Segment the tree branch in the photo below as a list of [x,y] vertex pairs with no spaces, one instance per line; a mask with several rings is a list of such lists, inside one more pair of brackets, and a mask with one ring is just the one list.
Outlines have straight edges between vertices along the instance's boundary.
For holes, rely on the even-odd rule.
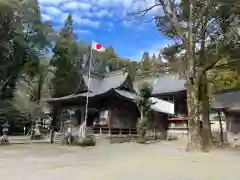
[[143,17],[151,10],[156,7],[162,5],[160,4],[156,4],[148,8],[142,10],[138,12],[128,14],[132,16],[137,15],[141,15],[137,17],[134,19],[138,19]]
[[[165,0],[159,0],[160,4],[162,7],[165,15],[169,17],[169,19],[172,23],[173,27],[176,31],[179,37],[179,40],[180,38],[182,42],[186,47],[186,44],[187,40],[185,36],[181,35],[180,30],[180,24],[178,20],[177,19],[176,12],[174,11],[173,2],[170,0],[169,1],[169,5],[172,12],[170,13],[169,11],[168,13],[167,6],[164,1]],[[172,13],[172,16],[169,15]]]
[[1,98],[3,89],[4,89],[12,77],[8,77],[3,83],[0,87],[0,100]]
[[230,68],[230,66],[239,66],[240,62],[237,60],[235,61],[230,61],[230,62],[217,65],[213,66],[213,69],[221,69],[221,70],[225,68]]
[[200,15],[198,19],[200,20],[196,22],[196,26],[194,27],[198,28],[199,27],[201,23],[201,19],[205,16],[208,11],[209,7],[211,7],[212,3],[212,0],[208,0],[207,3],[206,8],[203,8]]

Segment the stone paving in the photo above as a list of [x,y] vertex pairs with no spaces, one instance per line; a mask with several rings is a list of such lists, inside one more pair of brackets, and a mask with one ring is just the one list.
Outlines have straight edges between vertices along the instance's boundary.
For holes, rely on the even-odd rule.
[[223,150],[215,150],[208,153],[190,153],[186,152],[182,149],[185,145],[178,142],[158,142],[160,143],[144,145],[132,143],[117,144],[111,145],[107,144],[94,147],[88,147],[84,148],[78,147],[65,147],[46,144],[16,145],[4,146],[0,146],[0,179],[13,180],[64,180],[68,179],[75,180],[227,180],[240,180],[240,175],[239,171],[240,163],[240,152]]

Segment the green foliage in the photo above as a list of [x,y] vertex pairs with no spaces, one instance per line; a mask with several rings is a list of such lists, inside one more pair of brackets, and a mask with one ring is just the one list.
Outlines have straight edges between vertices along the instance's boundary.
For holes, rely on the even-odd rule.
[[139,97],[136,102],[137,104],[141,115],[137,122],[137,128],[139,135],[143,137],[145,134],[147,129],[148,115],[149,111],[150,113],[151,107],[154,104],[150,99],[152,92],[152,85],[151,87],[148,83],[144,83],[140,88],[140,92]]
[[20,111],[12,105],[12,103],[8,101],[1,101],[0,106],[0,125],[4,124],[5,120],[6,122],[7,120],[10,126],[10,132],[23,132],[23,128],[26,127],[28,130],[30,127],[31,121],[28,116],[27,116]]
[[[165,58],[169,61],[168,65],[169,69],[179,73],[185,77],[187,81],[188,103],[192,106],[188,106],[188,116],[191,117],[189,121],[189,130],[190,138],[189,147],[206,149],[209,144],[209,133],[207,132],[210,127],[200,127],[200,117],[204,117],[202,121],[209,123],[209,97],[207,75],[210,70],[224,68],[235,65],[239,62],[239,58],[236,58],[236,49],[239,49],[239,31],[236,27],[240,24],[236,20],[238,16],[240,4],[238,0],[234,0],[230,2],[226,1],[211,1],[207,0],[195,1],[191,1],[183,0],[179,2],[173,1],[158,0],[159,4],[164,12],[155,18],[158,30],[165,36],[174,41],[173,46],[165,49]],[[206,131],[206,133],[200,133],[198,129],[202,129],[202,132]],[[200,139],[203,143],[201,144]],[[199,141],[194,140],[199,139]]]
[[75,92],[77,88],[79,81],[80,76],[78,70],[80,69],[76,66],[80,64],[78,64],[78,46],[76,42],[75,43],[73,28],[73,22],[71,16],[72,15],[69,15],[66,21],[64,26],[60,32],[61,36],[59,41],[58,41],[53,49],[54,54],[51,60],[51,66],[52,64],[55,68],[54,78],[52,80],[53,97],[59,97],[68,95]]
[[62,38],[69,39],[75,39],[76,37],[75,32],[74,34],[73,24],[73,20],[71,14],[69,14],[65,22],[65,24],[63,28],[61,30],[59,34]]
[[139,63],[137,67],[137,71],[136,75],[138,78],[139,79],[149,77],[154,77],[159,75],[160,73],[165,72],[165,66],[162,60],[160,53],[157,58],[155,54],[150,58],[149,52],[145,52],[143,55],[142,59]]
[[[236,55],[236,48],[239,49],[239,42],[236,40],[240,38],[236,28],[237,25],[235,21],[237,13],[236,9],[239,9],[239,2],[236,0],[234,6],[232,6],[233,2],[229,3],[219,3],[216,1],[202,1],[193,1],[193,7],[191,19],[189,19],[190,13],[189,9],[190,5],[189,1],[183,1],[179,4],[168,4],[163,1],[159,1],[164,10],[164,15],[156,17],[156,24],[159,29],[164,35],[174,40],[175,44],[169,47],[165,48],[163,52],[165,59],[169,61],[170,69],[175,72],[180,72],[186,74],[190,72],[185,71],[189,68],[195,70],[193,72],[198,72],[200,71],[195,71],[196,67],[203,72],[218,67],[227,57],[229,62],[223,65],[226,66],[236,63],[235,58],[228,58],[230,57]],[[194,59],[193,68],[189,66],[193,63],[189,63]],[[193,25],[190,32],[189,24],[193,23]],[[175,9],[181,9],[174,12],[169,12]]]
[[0,30],[0,60],[0,99],[8,99],[13,97],[13,92],[15,84],[20,74],[23,71],[29,72],[30,75],[34,74],[36,62],[42,54],[48,43],[47,38],[49,32],[50,34],[51,28],[46,24],[41,22],[40,15],[39,7],[37,1],[25,1],[23,2],[19,1],[11,0],[7,2],[0,2],[1,17],[0,24],[2,28]]
[[220,91],[234,89],[240,89],[240,76],[239,72],[232,70],[224,70],[226,71],[221,71],[217,72],[217,74],[214,80],[214,90],[218,92]]
[[[23,131],[24,126],[28,127],[31,120],[26,112],[22,112],[19,108],[15,107],[13,101],[15,95],[14,93],[17,88],[16,84],[20,77],[24,75],[29,80],[35,77],[41,71],[40,66],[40,61],[47,48],[50,47],[51,39],[49,34],[53,32],[49,22],[42,22],[40,12],[39,5],[37,0],[28,0],[24,1],[16,0],[11,0],[7,1],[0,1],[0,41],[0,113],[0,124],[7,119],[10,125],[10,131]],[[22,103],[18,106],[22,107]]]
[[150,56],[148,52],[144,52],[143,54],[142,61],[150,61]]

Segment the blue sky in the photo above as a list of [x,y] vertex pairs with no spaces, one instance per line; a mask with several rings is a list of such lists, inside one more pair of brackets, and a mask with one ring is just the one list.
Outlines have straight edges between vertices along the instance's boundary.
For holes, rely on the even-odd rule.
[[75,31],[79,39],[89,43],[93,40],[98,42],[106,46],[112,46],[121,57],[131,58],[133,60],[139,60],[143,52],[147,51],[151,53],[160,52],[158,50],[171,43],[161,35],[157,30],[154,22],[148,23],[143,23],[150,19],[154,15],[161,13],[161,10],[156,8],[149,12],[145,17],[138,20],[132,20],[127,14],[132,12],[136,12],[146,7],[153,5],[156,0],[39,0],[43,20],[51,20],[55,29],[60,29],[65,21],[68,14],[72,14],[74,22]]

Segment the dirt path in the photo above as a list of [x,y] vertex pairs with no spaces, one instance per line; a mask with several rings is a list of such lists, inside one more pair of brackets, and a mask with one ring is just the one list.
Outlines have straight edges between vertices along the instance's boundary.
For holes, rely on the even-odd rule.
[[240,162],[240,153],[225,151],[213,151],[210,153],[188,153],[179,149],[179,144],[172,142],[161,142],[156,144],[143,145],[131,143],[82,148],[78,147],[64,147],[40,144],[36,145],[20,145],[5,147],[0,147],[0,175],[1,179],[21,180],[60,180],[64,179],[79,180],[146,180],[211,180],[240,180],[239,168]]

